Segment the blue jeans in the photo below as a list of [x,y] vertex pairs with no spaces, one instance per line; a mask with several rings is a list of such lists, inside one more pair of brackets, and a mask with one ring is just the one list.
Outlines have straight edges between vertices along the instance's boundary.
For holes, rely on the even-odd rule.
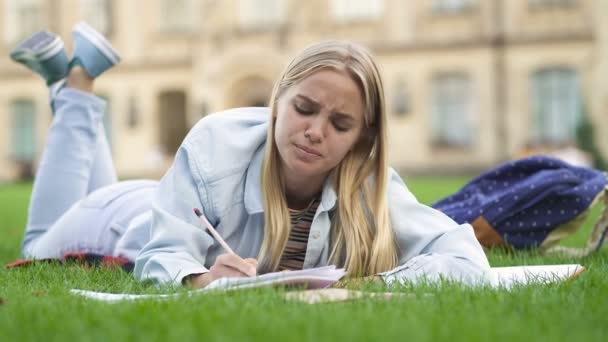
[[154,181],[138,181],[118,182],[107,141],[104,132],[102,120],[106,106],[104,101],[91,94],[69,88],[63,88],[54,100],[54,114],[47,141],[36,175],[29,207],[28,218],[22,249],[22,256],[33,258],[58,258],[67,252],[88,252],[108,255],[112,254],[117,240],[123,235],[132,218],[150,209],[151,194],[158,184]]

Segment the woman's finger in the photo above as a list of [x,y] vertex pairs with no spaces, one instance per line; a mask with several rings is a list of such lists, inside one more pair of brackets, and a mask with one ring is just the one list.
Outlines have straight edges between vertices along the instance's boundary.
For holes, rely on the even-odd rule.
[[214,265],[212,272],[214,272],[214,274],[216,278],[228,277],[249,277],[248,275],[238,270],[228,266],[220,264],[221,265]]
[[235,254],[222,254],[216,259],[216,263],[220,262],[219,263],[235,269],[249,276],[255,276],[257,272],[256,267],[251,264]]
[[247,258],[245,259],[244,260],[244,261],[252,265],[257,269],[258,263],[258,261],[256,259],[252,258]]

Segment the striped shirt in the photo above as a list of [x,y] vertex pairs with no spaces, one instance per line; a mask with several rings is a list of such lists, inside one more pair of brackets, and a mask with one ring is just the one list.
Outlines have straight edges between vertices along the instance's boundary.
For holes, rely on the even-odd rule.
[[300,211],[289,209],[291,221],[291,229],[289,237],[278,267],[279,270],[298,270],[303,268],[311,225],[318,206],[321,201],[318,199],[314,199],[308,207],[302,211]]

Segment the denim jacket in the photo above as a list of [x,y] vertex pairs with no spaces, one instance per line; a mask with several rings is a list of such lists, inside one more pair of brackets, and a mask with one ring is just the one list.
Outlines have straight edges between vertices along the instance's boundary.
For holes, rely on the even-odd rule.
[[[219,254],[226,252],[206,231],[192,209],[198,207],[232,249],[243,258],[257,258],[264,236],[264,212],[261,187],[261,172],[269,115],[269,108],[239,108],[207,116],[195,125],[186,137],[179,149],[172,167],[162,179],[153,199],[153,208],[150,214],[133,221],[130,230],[145,230],[150,237],[136,258],[134,274],[138,280],[149,279],[162,284],[180,284],[187,275],[207,272]],[[476,283],[491,279],[489,263],[469,224],[459,225],[442,213],[418,202],[395,171],[391,169],[388,187],[389,214],[399,253],[399,267],[380,274],[386,283],[410,280],[449,278],[467,283]],[[321,200],[311,226],[304,264],[304,269],[327,265],[330,251],[330,214],[336,208],[337,194],[328,180],[324,185]]]

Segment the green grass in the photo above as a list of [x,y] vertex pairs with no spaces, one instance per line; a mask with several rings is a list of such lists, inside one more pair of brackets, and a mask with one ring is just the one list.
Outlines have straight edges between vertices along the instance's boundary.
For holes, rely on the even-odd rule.
[[[341,303],[311,305],[284,301],[280,290],[261,289],[159,301],[149,300],[131,303],[107,304],[72,296],[67,292],[71,287],[104,291],[138,293],[158,293],[159,289],[135,281],[125,272],[83,268],[77,265],[65,266],[42,264],[20,269],[0,269],[0,341],[45,340],[111,341],[116,340],[290,340],[386,340],[433,341],[437,340],[470,341],[502,340],[585,341],[608,341],[608,254],[605,249],[598,254],[582,259],[543,256],[532,253],[489,253],[492,266],[582,262],[588,270],[573,281],[553,285],[520,287],[509,291],[486,289],[473,290],[454,285],[439,287],[402,287],[391,290],[413,293],[411,297],[385,301],[370,299]],[[0,263],[7,263],[17,258],[26,217],[28,200],[31,184],[18,184],[0,187]],[[408,181],[409,186],[422,202],[430,203],[458,189],[467,179],[416,178]],[[591,227],[589,222],[584,229],[567,241],[568,245],[582,245]]]

